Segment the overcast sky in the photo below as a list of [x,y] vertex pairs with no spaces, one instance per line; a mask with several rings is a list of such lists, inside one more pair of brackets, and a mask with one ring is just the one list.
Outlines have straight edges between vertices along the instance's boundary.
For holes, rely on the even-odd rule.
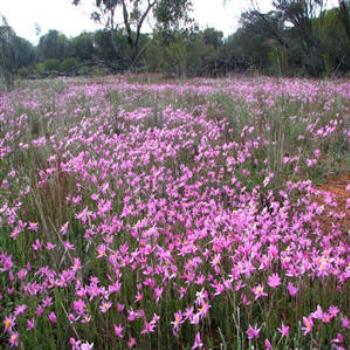
[[[91,21],[90,15],[94,8],[93,4],[95,0],[82,0],[83,5],[76,7],[71,4],[73,0],[0,0],[0,14],[4,15],[8,20],[9,24],[14,28],[17,34],[29,40],[35,44],[38,40],[35,27],[39,25],[41,29],[41,34],[45,34],[50,29],[55,29],[69,36],[74,36],[83,31],[92,31],[101,27]],[[237,29],[239,17],[242,11],[249,9],[251,5],[251,0],[226,0],[226,6],[224,0],[193,0],[194,4],[194,11],[193,16],[199,25],[203,28],[207,26],[211,26],[223,31],[227,35],[233,32]],[[271,0],[253,0],[259,6],[262,11],[268,11],[271,7]]]
[[[76,7],[71,4],[73,0],[0,0],[0,14],[5,15],[9,23],[15,30],[17,34],[28,39],[33,43],[37,43],[36,25],[40,26],[42,35],[50,29],[56,29],[68,36],[74,36],[85,30],[86,31],[94,30],[101,27],[90,20],[90,14],[94,8],[93,4],[95,0],[82,0],[83,5]],[[226,1],[226,6],[224,0],[194,0],[194,17],[201,27],[212,26],[223,31],[226,35],[232,33],[237,27],[240,14],[242,11],[248,9],[250,5],[250,0],[234,0]],[[271,0],[258,0],[261,7],[268,8]]]

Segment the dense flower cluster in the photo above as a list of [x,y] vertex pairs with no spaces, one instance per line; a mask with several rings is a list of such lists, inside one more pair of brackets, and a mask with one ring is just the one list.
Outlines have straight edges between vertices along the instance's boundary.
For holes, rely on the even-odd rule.
[[[350,344],[349,318],[350,241],[342,221],[349,213],[349,206],[342,211],[336,211],[337,201],[331,194],[316,189],[311,178],[319,173],[335,150],[349,152],[350,133],[349,116],[350,85],[347,81],[322,83],[304,80],[276,80],[194,81],[181,85],[170,84],[156,85],[137,84],[109,78],[105,83],[65,81],[62,86],[18,90],[2,98],[0,109],[1,134],[0,145],[0,315],[4,316],[0,344],[17,348],[21,343],[32,349],[45,338],[49,348],[70,347],[75,350],[127,348],[151,349],[188,348],[197,349],[226,347],[246,349],[252,343],[268,350],[284,345],[291,348],[312,344],[344,349]],[[212,115],[211,99],[223,92],[243,108],[235,124],[225,115]],[[277,128],[273,118],[284,120],[284,126]],[[288,149],[285,133],[295,143]],[[194,106],[184,104],[191,98],[198,100]],[[146,103],[151,97],[158,101],[156,106]],[[324,217],[329,217],[332,225],[325,225]],[[288,112],[280,106],[292,106]]]

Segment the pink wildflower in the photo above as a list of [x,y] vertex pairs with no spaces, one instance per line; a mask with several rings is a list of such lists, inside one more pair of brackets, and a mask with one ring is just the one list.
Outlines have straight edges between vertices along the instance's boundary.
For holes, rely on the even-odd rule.
[[332,318],[338,317],[336,316],[340,313],[340,309],[336,306],[333,305],[329,307],[328,312]]
[[290,327],[286,325],[284,325],[283,321],[282,324],[280,328],[278,328],[278,331],[281,333],[282,337],[288,337],[289,333]]
[[208,313],[208,312],[211,307],[212,306],[205,302],[203,302],[199,309],[199,312],[198,313],[200,317],[205,317]]
[[247,335],[249,340],[252,340],[259,337],[260,335],[260,328],[256,327],[258,326],[256,324],[253,328],[250,324],[246,333]]
[[53,324],[55,324],[57,321],[57,317],[55,313],[54,312],[50,312],[52,313],[49,313],[48,317],[50,322]]
[[84,314],[86,310],[86,307],[85,302],[81,299],[79,299],[73,302],[73,308],[74,312],[78,315],[82,315]]
[[270,350],[274,349],[272,347],[271,341],[270,343],[269,339],[265,339],[264,344],[264,346],[265,350]]
[[144,323],[144,327],[142,331],[141,332],[142,335],[149,334],[149,333],[153,333],[154,331],[155,325],[154,323],[145,321]]
[[308,316],[310,317],[303,317],[303,321],[304,327],[301,329],[304,331],[304,335],[306,335],[310,333],[311,333],[312,329],[313,329],[314,323],[312,319],[312,317]]
[[298,292],[298,288],[293,284],[290,281],[287,286],[288,291],[290,296],[294,297]]
[[82,343],[80,347],[80,350],[91,350],[93,349],[93,345],[95,344],[91,343],[91,344],[87,342],[86,343]]
[[27,325],[26,329],[29,331],[33,330],[35,326],[35,322],[34,318],[30,318],[32,319],[27,320],[26,326]]
[[268,281],[269,282],[267,282],[270,287],[274,289],[278,287],[281,283],[281,280],[277,273],[274,274],[270,276],[269,275]]
[[195,336],[194,343],[191,349],[193,350],[198,349],[202,349],[202,348],[204,345],[201,340],[201,337],[199,332],[197,332]]
[[128,342],[128,348],[131,349],[135,347],[137,343],[136,338],[132,337],[131,337]]
[[19,339],[20,337],[18,332],[15,332],[11,334],[9,339],[9,343],[10,347],[18,347],[19,345]]
[[321,306],[319,305],[317,305],[317,309],[312,314],[311,312],[311,316],[314,320],[315,319],[321,320],[323,316],[324,313]]
[[335,344],[343,344],[344,340],[344,338],[342,334],[338,333],[336,337],[337,338],[332,339],[332,341],[331,342]]
[[259,298],[267,296],[268,294],[264,292],[264,287],[260,284],[256,286],[257,287],[252,288],[252,292],[253,292],[255,296],[255,300],[259,299]]
[[349,328],[350,330],[350,322],[348,318],[349,317],[343,316],[341,319],[341,323],[343,328],[348,330]]
[[114,330],[115,336],[122,339],[123,337],[124,328],[123,326],[119,324],[120,325],[114,325]]
[[3,322],[4,324],[4,328],[5,332],[10,333],[11,333],[13,328],[15,325],[15,317],[11,316],[7,317],[6,317]]
[[177,312],[176,312],[174,316],[175,320],[172,322],[170,323],[173,325],[173,329],[174,333],[177,333],[179,330],[180,326],[183,322],[182,313],[183,312],[179,311]]

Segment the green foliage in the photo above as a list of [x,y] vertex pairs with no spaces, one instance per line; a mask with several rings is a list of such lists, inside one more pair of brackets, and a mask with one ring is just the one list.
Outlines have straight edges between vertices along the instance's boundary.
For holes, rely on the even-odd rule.
[[[112,48],[117,55],[119,52],[119,46],[115,36],[118,31],[122,30],[130,50],[129,55],[129,60],[131,63],[128,68],[135,68],[143,53],[145,46],[142,46],[142,30],[145,22],[151,15],[155,19],[159,27],[166,31],[174,28],[178,29],[181,24],[189,22],[189,14],[192,4],[192,0],[155,0],[151,1],[133,0],[129,1],[123,0],[96,0],[96,5],[99,11],[96,11],[91,14],[92,19],[100,23],[104,20],[104,29],[110,33],[110,41]],[[122,11],[123,25],[117,24],[115,17],[118,10]],[[83,1],[79,0],[73,0],[73,5],[78,5]]]
[[60,60],[66,58],[69,54],[69,42],[67,38],[62,34],[55,30],[50,30],[47,34],[43,35],[40,39],[38,47],[38,53],[40,58],[44,60],[52,59],[56,59]]
[[24,39],[17,36],[12,28],[10,27],[5,18],[2,18],[2,23],[0,27],[0,71],[4,78],[7,90],[13,89],[14,84],[15,72],[19,69],[29,65],[34,61],[34,50],[32,46],[29,42]]
[[319,76],[337,74],[348,70],[350,62],[350,42],[344,26],[340,20],[340,10],[336,8],[324,11],[319,1],[311,2],[287,0],[274,1],[275,10],[265,14],[259,12],[255,10],[243,14],[241,18],[241,27],[233,37],[235,44],[234,50],[237,58],[246,62],[251,66],[263,72],[278,75],[304,75]]
[[16,51],[16,64],[17,68],[20,68],[28,66],[32,64],[35,60],[35,50],[32,44],[28,41],[20,37],[16,36],[14,38],[14,44]]
[[202,32],[198,31],[185,34],[182,32],[172,33],[172,38],[170,42],[164,42],[163,32],[158,32],[153,39],[146,51],[146,60],[149,64],[148,69],[152,71],[164,72],[170,75],[174,75],[178,77],[198,76],[215,74],[216,70],[218,70],[221,64],[219,53],[223,46],[223,33],[212,28],[208,28]]
[[82,61],[85,60],[90,60],[95,55],[95,51],[96,51],[94,46],[95,34],[91,33],[87,33],[86,32],[82,33],[76,37],[72,38],[70,42],[70,51],[73,57],[74,57]]
[[67,73],[71,73],[78,65],[78,63],[77,59],[73,57],[68,57],[70,58],[67,58],[60,63],[60,71]]
[[[224,39],[223,33],[213,28],[199,30],[189,16],[193,2],[186,0],[178,0],[174,1],[162,0],[150,2],[149,12],[145,12],[141,2],[113,2],[100,0],[97,4],[102,12],[112,21],[113,10],[118,8],[125,10],[124,24],[120,26],[110,22],[104,29],[89,33],[85,32],[73,38],[68,38],[55,30],[51,30],[40,38],[39,45],[35,49],[29,42],[16,36],[9,26],[3,25],[2,30],[7,39],[2,41],[1,60],[2,74],[6,81],[9,89],[12,85],[16,74],[22,77],[41,77],[56,74],[77,74],[88,75],[95,71],[103,71],[103,74],[127,71],[157,72],[176,77],[206,76],[213,77],[224,75],[231,71],[249,71],[278,76],[312,76],[317,77],[343,75],[350,71],[350,39],[348,22],[349,14],[349,5],[343,0],[338,8],[324,10],[318,1],[279,0],[274,2],[275,10],[265,13],[254,10],[242,14],[239,29],[233,34]],[[157,22],[152,34],[141,34],[143,22],[147,16],[153,16]]]
[[56,71],[58,72],[60,70],[61,64],[59,60],[57,59],[49,59],[43,62],[44,67],[44,71],[47,72]]
[[189,15],[192,10],[192,1],[184,0],[160,0],[157,4],[154,11],[156,19],[157,19],[159,28],[165,32],[174,31],[178,31],[182,26],[182,28],[189,24],[193,22]]

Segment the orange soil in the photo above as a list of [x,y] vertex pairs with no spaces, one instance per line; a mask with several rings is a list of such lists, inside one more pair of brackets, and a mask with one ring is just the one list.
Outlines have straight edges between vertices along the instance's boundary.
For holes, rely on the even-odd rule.
[[[342,230],[346,233],[350,232],[350,208],[346,209],[346,202],[350,197],[350,192],[346,190],[346,186],[350,184],[350,174],[345,174],[338,176],[333,176],[328,178],[325,183],[315,186],[316,190],[330,193],[336,201],[337,205],[335,207],[327,205],[322,194],[318,195],[317,201],[318,201],[325,205],[326,211],[326,215],[322,216],[321,220],[327,228],[331,228],[335,223],[340,223]],[[345,214],[345,217],[339,219],[334,217],[334,214]]]

